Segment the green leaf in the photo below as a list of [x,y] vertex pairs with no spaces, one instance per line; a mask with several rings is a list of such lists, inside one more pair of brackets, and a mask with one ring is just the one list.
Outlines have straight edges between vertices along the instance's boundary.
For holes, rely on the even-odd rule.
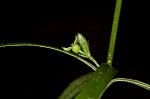
[[89,49],[89,45],[86,39],[82,34],[78,33],[77,34],[78,41],[83,51],[87,57],[91,57],[91,54]]
[[102,96],[104,92],[107,88],[107,85],[109,85],[109,83],[114,77],[117,73],[117,71],[108,65],[106,64],[102,64],[102,66],[101,64],[99,68],[97,68],[97,69],[92,75],[92,77],[87,84],[87,86],[85,86],[85,88],[74,98],[77,99],[100,99]]
[[68,86],[58,98],[59,99],[71,99],[80,91],[86,86],[89,80],[90,78],[91,80],[92,75],[91,77],[92,73],[87,73],[89,74],[86,74],[78,78],[71,82]]

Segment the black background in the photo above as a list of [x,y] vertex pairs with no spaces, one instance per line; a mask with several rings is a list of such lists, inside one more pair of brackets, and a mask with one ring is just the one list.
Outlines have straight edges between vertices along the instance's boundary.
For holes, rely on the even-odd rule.
[[[72,43],[77,32],[81,33],[89,40],[91,52],[95,58],[100,64],[106,62],[109,39],[110,35],[114,9],[115,5],[115,0],[107,0],[103,1],[101,0],[98,2],[82,2],[75,1],[77,2],[62,2],[58,1],[54,2],[33,2],[35,3],[27,2],[11,2],[1,3],[0,18],[0,44],[8,43],[21,42],[28,42],[33,43],[46,44],[61,48],[63,46],[67,47]],[[55,51],[41,48],[31,47],[13,47],[9,48],[0,48],[0,57],[1,83],[1,96],[10,97],[30,99],[29,98],[55,99],[72,80],[84,74],[93,71],[84,64],[78,60],[71,57]],[[113,67],[118,70],[118,75],[115,77],[123,77],[141,80],[141,81],[145,82],[150,83],[149,76],[150,75],[149,68],[149,16],[148,3],[136,1],[134,2],[130,0],[123,0],[123,1],[117,38],[114,59],[113,63]],[[116,83],[111,86],[106,92],[103,97],[103,99],[116,98],[116,99],[125,98],[135,98],[150,99],[150,92],[148,91],[130,84],[124,83]]]

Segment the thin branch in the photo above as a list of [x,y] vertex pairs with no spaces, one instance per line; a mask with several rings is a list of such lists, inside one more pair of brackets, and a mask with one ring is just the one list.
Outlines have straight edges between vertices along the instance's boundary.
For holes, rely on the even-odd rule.
[[9,43],[7,44],[2,44],[1,43],[0,48],[5,47],[13,47],[17,46],[15,47],[20,46],[25,46],[38,47],[50,49],[61,52],[76,58],[86,64],[95,71],[96,71],[97,68],[93,65],[84,59],[72,53],[64,51],[64,50],[54,47],[46,45],[37,44],[33,43]]
[[133,84],[137,86],[145,89],[150,90],[150,85],[141,81],[127,78],[117,78],[113,79],[110,83],[111,84],[115,82],[125,82]]

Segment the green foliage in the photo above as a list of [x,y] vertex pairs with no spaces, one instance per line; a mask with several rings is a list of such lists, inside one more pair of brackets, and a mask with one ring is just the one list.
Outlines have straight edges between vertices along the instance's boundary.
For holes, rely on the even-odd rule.
[[108,65],[106,64],[102,64],[102,66],[101,64],[99,68],[98,66],[98,68],[92,75],[92,77],[89,81],[87,85],[75,98],[76,99],[100,99],[102,96],[104,92],[107,87],[107,86],[109,83],[114,77],[117,73],[117,71]]
[[[73,99],[71,98],[75,97],[75,99],[97,99],[101,98],[106,89],[113,83],[116,82],[125,82],[133,84],[148,90],[150,90],[150,85],[140,81],[126,78],[114,78],[117,73],[117,72],[112,66],[113,56],[115,47],[115,43],[117,34],[117,30],[119,21],[120,12],[121,8],[122,0],[116,0],[116,5],[115,9],[111,35],[108,52],[107,60],[106,64],[103,64],[99,65],[93,57],[90,52],[89,44],[88,43],[86,39],[81,33],[77,33],[76,37],[75,35],[75,40],[71,45],[70,47],[63,47],[63,50],[58,48],[53,47],[48,45],[35,44],[31,43],[20,43],[4,44],[0,45],[0,48],[6,47],[25,46],[30,46],[46,48],[61,52],[62,53],[69,55],[83,62],[94,70],[94,72],[84,75],[78,78],[68,85],[68,86],[64,91],[59,97],[59,99]],[[86,60],[83,58],[87,58],[96,64],[95,65],[95,66]]]

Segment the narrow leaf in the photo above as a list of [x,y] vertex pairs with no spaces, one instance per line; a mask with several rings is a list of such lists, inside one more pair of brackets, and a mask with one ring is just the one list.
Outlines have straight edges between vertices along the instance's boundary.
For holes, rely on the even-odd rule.
[[78,41],[82,49],[86,56],[87,55],[89,57],[91,57],[91,54],[89,49],[89,45],[86,39],[82,34],[78,33],[77,34]]
[[89,81],[90,78],[91,80],[91,74],[93,73],[90,73],[86,74],[76,79],[68,85],[68,86],[58,98],[59,99],[71,99],[81,90],[86,86],[88,81]]
[[75,98],[76,99],[100,99],[102,96],[107,87],[107,86],[109,83],[114,77],[117,73],[117,71],[108,65],[104,64],[102,64],[102,66],[101,64],[99,68],[97,68],[97,69],[92,75],[92,77],[89,81],[87,85]]

